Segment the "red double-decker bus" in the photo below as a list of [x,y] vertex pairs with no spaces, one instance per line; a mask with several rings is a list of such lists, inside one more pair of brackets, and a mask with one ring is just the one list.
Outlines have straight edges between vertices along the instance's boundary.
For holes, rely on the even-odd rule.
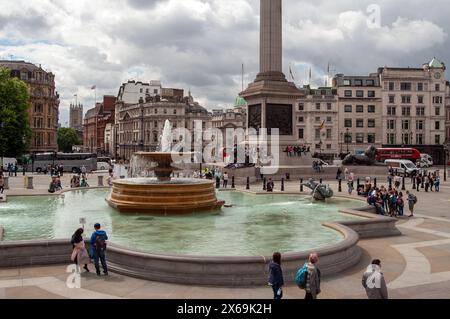
[[412,160],[414,163],[421,158],[421,153],[417,149],[411,148],[379,148],[376,152],[376,160],[380,162],[384,162],[385,160],[392,159]]

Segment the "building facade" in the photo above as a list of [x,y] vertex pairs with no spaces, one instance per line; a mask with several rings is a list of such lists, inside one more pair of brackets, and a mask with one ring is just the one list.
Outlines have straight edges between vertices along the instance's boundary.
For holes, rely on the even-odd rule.
[[83,127],[83,105],[79,103],[80,104],[70,104],[69,123],[69,127],[74,129],[77,131],[82,131]]
[[122,84],[119,90],[117,98],[117,102],[122,102],[125,104],[138,104],[141,98],[145,100],[146,96],[151,96],[153,97],[159,95],[160,97],[162,93],[162,89],[160,81],[151,81],[147,83],[132,80]]
[[450,84],[447,80],[446,87],[446,107],[445,105],[446,113],[446,144],[448,149],[450,149]]
[[[164,91],[164,100],[160,95],[153,96],[149,94],[137,104],[127,104],[119,99],[116,104],[116,117],[114,137],[115,141],[116,156],[127,160],[131,159],[132,155],[139,151],[154,151],[158,150],[162,133],[166,120],[169,120],[173,129],[180,128],[185,128],[193,132],[195,125],[195,121],[201,121],[201,125],[203,130],[211,127],[212,115],[203,107],[193,100],[191,95],[181,98],[184,90],[174,89],[168,89]],[[174,137],[174,143],[180,140],[176,137]]]
[[11,76],[18,78],[25,82],[28,86],[30,97],[29,119],[32,132],[32,137],[29,150],[31,153],[52,152],[57,151],[57,134],[59,114],[59,106],[60,102],[58,94],[55,87],[55,74],[45,71],[42,67],[23,61],[6,61],[0,60],[0,66],[5,67],[11,70]]
[[336,88],[327,87],[311,89],[308,85],[301,90],[303,94],[298,100],[295,111],[296,131],[298,134],[298,142],[296,146],[305,146],[310,148],[311,152],[325,158],[333,159],[339,151],[338,128],[339,130],[338,119],[338,97]]
[[354,153],[362,153],[371,145],[378,147],[382,147],[383,139],[382,134],[383,130],[382,117],[382,98],[380,82],[378,76],[375,74],[367,76],[347,76],[339,74],[333,79],[333,83],[337,90],[338,98],[338,126],[337,136],[339,140],[339,154],[351,152]]
[[103,102],[99,103],[92,109],[88,110],[84,118],[83,133],[83,150],[86,152],[95,153],[99,155],[110,155],[107,151],[107,146],[105,142],[105,129],[107,125],[114,123],[115,117],[115,112],[116,96],[103,96]]

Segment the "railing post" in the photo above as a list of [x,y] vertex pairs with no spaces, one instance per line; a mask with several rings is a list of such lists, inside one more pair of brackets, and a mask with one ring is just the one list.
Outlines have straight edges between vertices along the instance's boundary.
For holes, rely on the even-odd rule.
[[413,180],[413,184],[412,189],[415,190],[416,190],[416,178],[414,175]]
[[263,191],[266,191],[267,189],[266,184],[267,186],[267,181],[265,177],[263,179]]
[[402,190],[406,190],[405,183],[405,176],[403,176],[402,179]]
[[233,189],[237,188],[235,186],[235,176],[232,176],[232,189]]
[[250,190],[250,179],[251,178],[247,177],[246,188],[246,190]]
[[342,179],[339,179],[338,184],[338,192],[342,192]]
[[104,177],[101,175],[99,175],[98,178],[98,187],[102,187],[104,186],[103,179]]
[[27,189],[34,189],[33,182],[33,176],[28,176],[27,179]]
[[220,179],[217,175],[216,177],[216,189],[219,189],[220,187]]
[[284,178],[282,178],[281,183],[281,191],[284,192],[285,190],[285,182]]
[[303,182],[303,178],[301,178],[300,181],[300,192],[304,192]]
[[377,186],[377,178],[374,178],[374,187],[376,190]]

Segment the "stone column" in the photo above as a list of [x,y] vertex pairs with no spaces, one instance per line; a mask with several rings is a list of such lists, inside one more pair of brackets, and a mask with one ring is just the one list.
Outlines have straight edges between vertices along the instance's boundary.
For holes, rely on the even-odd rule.
[[27,187],[25,188],[30,189],[34,189],[33,182],[33,176],[28,176],[27,179]]
[[98,178],[98,187],[102,187],[104,186],[104,182],[103,181],[104,177],[101,175],[99,175]]
[[282,72],[282,0],[261,0],[260,3],[260,73],[269,72]]
[[4,189],[7,190],[9,189],[9,178],[8,176],[4,176]]

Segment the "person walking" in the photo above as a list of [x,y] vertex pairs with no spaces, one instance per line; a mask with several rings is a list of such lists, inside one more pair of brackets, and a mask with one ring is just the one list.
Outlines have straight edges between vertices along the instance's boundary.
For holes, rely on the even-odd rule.
[[223,177],[223,188],[225,188],[226,190],[228,183],[228,177],[229,179],[228,174],[227,172],[224,172]]
[[434,181],[435,189],[436,192],[440,192],[440,177],[438,176],[437,175]]
[[279,300],[283,297],[283,293],[282,288],[284,284],[283,271],[282,273],[281,262],[281,255],[278,251],[273,254],[273,258],[272,261],[269,265],[269,277],[268,282],[269,286],[271,286],[274,294],[274,298],[275,300]]
[[413,217],[414,215],[414,209],[417,202],[417,198],[416,195],[413,194],[408,191],[406,192],[407,196],[408,205],[409,207],[410,213],[409,217]]
[[319,259],[317,253],[311,253],[308,260],[307,267],[306,285],[305,292],[306,290],[305,299],[308,300],[317,299],[317,297],[321,292],[320,286],[321,278],[321,274],[319,269],[316,265]]
[[90,241],[91,249],[91,256],[93,257],[97,275],[99,276],[101,275],[99,261],[100,261],[102,266],[104,275],[108,275],[108,272],[106,260],[106,242],[108,239],[107,233],[101,229],[101,225],[97,222],[94,226],[95,231],[92,233]]
[[353,172],[348,175],[347,183],[348,187],[348,191],[349,195],[353,195],[352,194],[354,187],[354,176]]
[[274,188],[274,183],[272,179],[270,178],[269,177],[269,181],[268,181],[266,186],[267,192],[273,192]]
[[4,187],[5,181],[3,176],[3,172],[0,172],[0,194],[3,194],[4,190]]
[[88,265],[91,261],[85,245],[84,239],[82,235],[84,233],[84,229],[82,228],[78,228],[72,236],[71,241],[71,243],[73,247],[73,251],[71,256],[71,260],[79,267],[83,264],[86,271],[86,272],[90,272]]
[[381,262],[379,259],[375,259],[367,268],[362,278],[362,285],[366,291],[366,293],[369,299],[388,299],[388,293],[386,284],[384,276],[381,270]]

